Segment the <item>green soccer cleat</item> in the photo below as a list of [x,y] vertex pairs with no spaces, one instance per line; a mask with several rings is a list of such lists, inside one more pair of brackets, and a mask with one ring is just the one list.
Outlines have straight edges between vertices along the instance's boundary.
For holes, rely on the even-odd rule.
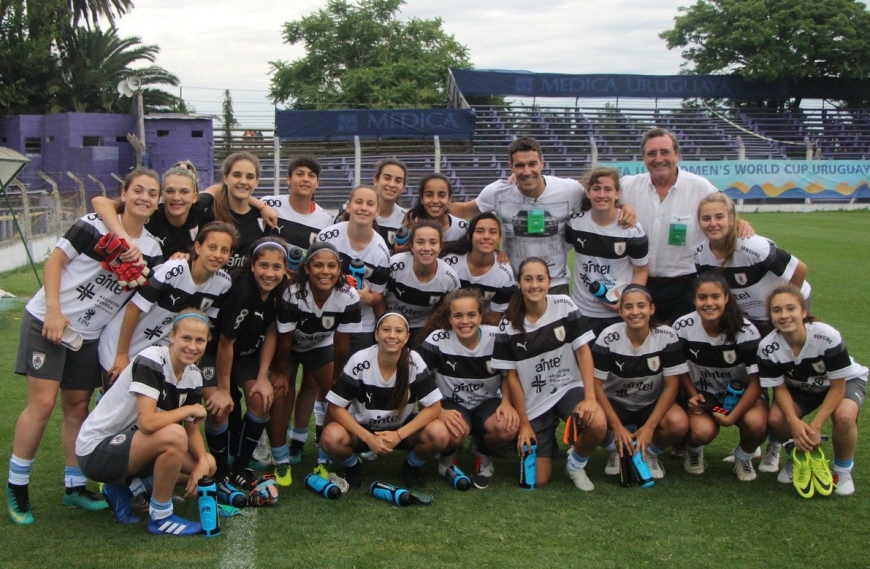
[[812,482],[816,492],[823,496],[829,496],[833,491],[833,477],[828,463],[821,448],[818,448],[808,454],[809,458],[810,468],[812,475]]
[[292,485],[292,475],[290,463],[279,463],[275,465],[274,474],[276,483],[282,487],[288,487]]
[[16,486],[13,488],[7,485],[6,490],[7,512],[12,522],[18,525],[25,525],[32,524],[34,521],[29,501],[29,494],[27,485]]
[[813,484],[812,468],[810,464],[810,458],[809,453],[795,449],[792,449],[792,461],[793,465],[792,480],[794,486],[801,497],[809,499],[815,494],[815,488]]
[[109,504],[104,500],[98,497],[83,486],[78,486],[73,488],[67,488],[64,496],[62,502],[64,506],[77,507],[90,511],[97,511],[109,508]]

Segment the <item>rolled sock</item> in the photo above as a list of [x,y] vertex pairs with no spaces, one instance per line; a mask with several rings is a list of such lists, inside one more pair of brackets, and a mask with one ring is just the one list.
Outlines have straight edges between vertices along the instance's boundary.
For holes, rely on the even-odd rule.
[[661,448],[656,445],[652,442],[651,441],[647,448],[651,452],[658,455],[663,453],[664,449]]
[[150,491],[153,485],[153,478],[151,476],[143,478],[134,477],[128,486],[132,494],[135,496],[146,493],[146,492]]
[[833,471],[839,473],[846,473],[850,472],[853,468],[854,464],[854,459],[842,460],[835,458],[834,462]]
[[73,488],[83,486],[85,486],[87,482],[87,478],[81,470],[81,468],[65,466],[64,471],[64,482],[66,488]]
[[315,401],[313,409],[315,417],[315,425],[320,426],[324,425],[324,420],[327,407],[327,401]]
[[288,463],[290,455],[289,448],[288,444],[284,444],[284,445],[276,447],[271,447],[271,451],[274,462],[278,464]]
[[346,468],[350,468],[356,465],[359,461],[358,457],[356,453],[352,453],[349,457],[345,459],[340,461],[341,465]]
[[413,450],[407,454],[407,460],[410,465],[414,467],[420,467],[426,464],[424,460],[419,459]]
[[173,503],[171,499],[164,503],[159,502],[154,498],[152,496],[149,506],[149,514],[152,519],[157,520],[165,519],[173,514]]
[[29,484],[29,479],[32,469],[33,459],[27,460],[19,458],[13,454],[10,458],[9,465],[9,469],[8,482],[15,485],[25,485]]
[[582,457],[576,453],[576,450],[572,448],[568,456],[567,460],[567,464],[570,469],[575,470],[583,469],[586,465],[588,461],[588,457]]
[[604,441],[602,442],[601,447],[607,451],[611,452],[615,451],[617,447],[616,448],[615,438],[612,432],[608,432],[608,433]]
[[302,442],[306,442],[308,437],[308,429],[301,429],[294,427],[291,429],[290,438],[292,440]]
[[734,450],[734,455],[737,460],[744,462],[751,461],[754,451],[748,453],[745,451],[738,445]]
[[699,453],[704,449],[704,445],[700,445],[696,447],[692,447],[687,445],[686,446],[687,451],[694,453]]

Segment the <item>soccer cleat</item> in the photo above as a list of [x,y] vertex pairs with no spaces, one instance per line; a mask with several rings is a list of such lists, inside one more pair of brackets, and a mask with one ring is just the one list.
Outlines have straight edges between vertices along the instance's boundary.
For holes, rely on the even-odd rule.
[[439,455],[438,474],[442,477],[446,475],[448,469],[453,466],[457,464],[455,453],[448,455]]
[[101,493],[104,498],[107,505],[113,513],[117,523],[126,524],[135,524],[140,522],[140,518],[133,515],[131,505],[133,497],[132,493],[126,485],[108,484],[103,485]]
[[833,481],[835,485],[834,494],[842,496],[845,496],[854,494],[855,490],[854,482],[852,478],[851,472],[842,472],[833,474]]
[[265,466],[274,464],[271,451],[265,431],[253,453],[252,458],[259,463]]
[[232,485],[243,491],[250,492],[257,484],[258,480],[253,470],[248,468],[238,471],[234,471],[228,480]]
[[571,468],[566,462],[565,473],[567,476],[574,484],[576,488],[582,491],[587,492],[594,490],[594,484],[589,479],[584,468],[577,469]]
[[356,464],[345,469],[345,475],[344,477],[350,489],[359,489],[362,484],[362,461],[357,460]]
[[292,475],[291,468],[289,463],[280,463],[276,465],[274,470],[275,480],[278,485],[282,487],[289,487],[292,483]]
[[664,469],[658,457],[658,455],[649,450],[647,450],[644,456],[644,461],[648,468],[653,479],[663,479],[665,475]]
[[769,441],[766,446],[758,470],[765,473],[773,473],[779,471],[780,453],[782,445],[779,443]]
[[472,477],[472,481],[475,487],[479,489],[486,489],[490,484],[491,479],[494,474],[494,464],[493,457],[489,455],[478,454],[475,457],[474,471]]
[[[726,457],[722,459],[722,462],[733,464],[735,460],[733,449]],[[752,456],[753,459],[756,459],[762,456],[760,448],[756,448]],[[778,455],[777,457],[777,471],[778,469]],[[776,470],[772,471],[775,472]]]
[[71,488],[67,488],[62,501],[63,505],[73,507],[78,507],[90,511],[97,511],[107,509],[109,506],[106,501],[99,498],[93,493],[88,490],[84,485]]
[[780,471],[777,477],[777,482],[784,484],[791,484],[793,475],[793,461],[789,458],[782,469]]
[[371,462],[377,460],[378,455],[373,452],[369,451],[364,451],[366,452],[359,453],[358,458],[362,460],[367,462]]
[[833,480],[831,471],[828,463],[820,447],[808,453],[809,462],[812,478],[812,482],[816,492],[820,495],[825,496],[829,496],[833,491]]
[[609,452],[607,463],[604,471],[606,475],[615,476],[619,474],[620,464],[620,457],[619,450],[617,449]]
[[733,471],[736,475],[739,481],[752,481],[756,479],[756,473],[751,461],[735,460]]
[[29,501],[29,496],[28,485],[15,485],[14,487],[7,484],[6,489],[7,512],[12,522],[18,525],[23,525],[32,524],[34,521]]
[[685,472],[695,475],[700,475],[704,473],[706,468],[706,463],[703,446],[699,452],[693,452],[687,448],[685,457],[683,462]]
[[795,448],[792,451],[792,462],[793,466],[792,481],[794,486],[801,497],[809,499],[814,495],[815,491],[812,479],[812,470],[810,464],[810,460],[809,453],[800,451]]
[[173,514],[163,519],[157,520],[150,517],[147,524],[147,528],[148,533],[159,535],[186,536],[199,535],[202,531],[199,523],[189,521]]
[[435,498],[432,495],[417,491],[409,491],[410,499],[410,504],[415,505],[419,505],[428,506],[432,504]]
[[289,463],[292,465],[301,463],[305,443],[303,441],[291,440],[289,446]]
[[338,486],[342,494],[346,494],[350,488],[348,482],[343,478],[332,472],[329,472],[325,466],[319,464],[314,467],[313,474],[314,474]]
[[241,508],[247,506],[247,496],[241,491],[231,484],[227,479],[217,481],[216,485],[217,491],[217,496],[219,503],[237,508]]
[[408,489],[422,489],[425,485],[425,481],[423,475],[422,467],[418,467],[412,466],[406,459],[402,466],[402,474],[404,482]]

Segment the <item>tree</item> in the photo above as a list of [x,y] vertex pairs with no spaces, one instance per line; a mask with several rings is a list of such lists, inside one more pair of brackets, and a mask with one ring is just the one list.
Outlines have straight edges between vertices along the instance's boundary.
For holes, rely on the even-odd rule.
[[276,103],[288,103],[299,110],[329,107],[356,107],[371,108],[443,106],[446,101],[445,91],[448,68],[471,68],[467,49],[443,31],[441,19],[423,20],[415,18],[405,21],[398,20],[399,7],[404,4],[404,0],[361,0],[356,4],[350,4],[345,0],[329,0],[327,7],[299,20],[284,23],[284,42],[292,45],[303,43],[306,49],[306,56],[292,62],[272,61],[270,96]]
[[224,94],[224,98],[222,108],[223,125],[222,129],[224,134],[224,143],[226,151],[230,152],[232,144],[232,129],[240,124],[235,120],[232,100],[230,92],[227,88]]
[[827,77],[866,79],[870,73],[870,16],[864,4],[854,0],[698,0],[693,6],[678,8],[683,14],[676,17],[674,28],[659,34],[669,49],[683,48],[684,67],[688,72],[700,74],[735,73],[751,79],[768,81]]

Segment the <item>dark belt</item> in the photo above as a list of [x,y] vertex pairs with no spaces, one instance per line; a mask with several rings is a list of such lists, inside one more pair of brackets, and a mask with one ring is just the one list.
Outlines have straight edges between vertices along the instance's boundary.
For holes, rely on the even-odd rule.
[[648,277],[647,282],[648,284],[663,285],[675,283],[681,283],[693,280],[697,275],[693,273],[674,277]]

